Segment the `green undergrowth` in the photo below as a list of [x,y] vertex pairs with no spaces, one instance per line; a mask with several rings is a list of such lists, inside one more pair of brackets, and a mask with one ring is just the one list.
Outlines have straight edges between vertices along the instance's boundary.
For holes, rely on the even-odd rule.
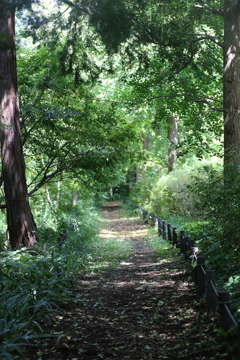
[[49,335],[44,332],[42,324],[50,323],[52,314],[57,313],[61,313],[61,307],[70,299],[75,287],[77,279],[77,274],[85,269],[92,259],[92,246],[96,240],[93,233],[88,232],[88,243],[81,235],[79,231],[72,231],[63,245],[59,246],[56,240],[52,243],[50,238],[48,244],[40,244],[32,249],[23,248],[15,251],[5,250],[0,253],[0,359],[16,359],[20,356],[22,347],[32,343],[36,337],[48,337]]
[[[0,286],[1,290],[0,297],[0,359],[15,359],[20,350],[22,345],[30,343],[35,336],[47,336],[42,329],[42,324],[49,322],[52,314],[60,311],[60,307],[69,299],[74,285],[74,274],[76,269],[83,266],[84,259],[70,258],[70,253],[64,253],[64,250],[52,248],[46,250],[38,249],[35,250],[23,249],[16,251],[5,251],[0,254]],[[74,267],[71,263],[75,260]]]

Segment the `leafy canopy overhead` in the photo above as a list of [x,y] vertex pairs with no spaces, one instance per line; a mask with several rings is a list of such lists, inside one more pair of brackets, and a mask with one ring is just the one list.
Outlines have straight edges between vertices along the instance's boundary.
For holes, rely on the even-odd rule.
[[[47,11],[47,5],[37,8],[33,1],[33,12],[21,12],[21,43],[26,44],[22,36],[33,39],[31,46],[35,52],[26,52],[20,56],[20,87],[22,114],[22,129],[27,153],[37,159],[38,169],[31,181],[31,192],[50,174],[60,175],[72,170],[73,173],[91,171],[99,177],[101,163],[102,169],[113,168],[113,164],[124,162],[130,145],[136,141],[136,135],[149,128],[153,143],[157,138],[159,129],[162,137],[165,130],[165,119],[171,113],[178,118],[181,138],[179,142],[180,154],[196,150],[201,157],[205,153],[218,153],[219,149],[217,144],[210,141],[213,136],[220,141],[222,134],[221,113],[211,109],[221,109],[221,49],[218,44],[222,39],[222,23],[220,17],[207,17],[205,8],[185,1],[163,1],[159,3],[152,1],[143,1],[103,0],[74,2],[57,0],[54,12]],[[30,63],[30,76],[25,76],[24,70]],[[214,41],[216,35],[219,39]]]

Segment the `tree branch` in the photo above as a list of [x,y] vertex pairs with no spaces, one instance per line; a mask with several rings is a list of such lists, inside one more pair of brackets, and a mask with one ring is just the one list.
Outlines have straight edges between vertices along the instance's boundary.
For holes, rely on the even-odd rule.
[[174,75],[176,75],[180,73],[182,71],[191,63],[193,59],[195,54],[193,49],[193,45],[194,43],[202,40],[206,40],[207,39],[212,41],[216,44],[222,47],[223,49],[223,45],[220,41],[216,40],[213,36],[204,35],[204,36],[197,38],[191,40],[189,46],[190,44],[190,57],[188,61],[184,64],[182,66],[178,71],[176,71]]
[[93,14],[89,7],[87,8],[82,7],[81,4],[81,0],[78,2],[80,3],[75,3],[69,0],[60,0],[67,5],[71,6],[69,7],[74,7],[79,9],[85,12],[90,15],[92,15]]
[[223,48],[223,42],[217,40],[214,36],[202,34],[188,33],[186,34],[188,35],[201,36],[197,38],[191,40],[191,42],[197,42],[203,40],[209,40],[211,41],[222,48]]
[[50,181],[50,180],[58,175],[59,175],[64,171],[60,171],[60,169],[56,169],[55,171],[48,175],[44,175],[43,177],[38,183],[28,194],[29,197],[33,195],[36,191]]
[[196,8],[199,8],[209,11],[213,14],[215,15],[224,16],[224,11],[220,9],[218,9],[214,7],[204,5],[194,4],[195,9]]
[[[169,98],[174,97],[172,98],[181,97],[187,97],[189,96],[184,93],[180,93],[182,94],[168,95],[160,95],[147,98],[134,102],[117,101],[109,99],[101,99],[91,98],[93,99],[100,102],[107,102],[125,105],[132,106],[138,105],[144,103],[146,103],[152,101],[156,99],[165,98]],[[194,99],[189,101],[194,102],[199,102],[204,103],[210,106],[211,108],[212,109],[216,111],[223,112],[225,111],[225,109],[214,106],[210,101],[210,100],[213,101],[218,102],[222,105],[222,101],[216,99],[210,98],[203,99],[205,98],[202,99]]]
[[210,106],[211,109],[219,112],[223,112],[226,110],[222,108],[219,108],[215,106],[207,99],[193,99],[192,102],[197,102],[195,103],[199,102],[203,103],[209,106]]
[[40,188],[51,181],[54,178],[70,170],[75,169],[80,166],[79,165],[79,160],[88,155],[91,151],[89,150],[82,154],[75,157],[70,164],[66,165],[64,161],[57,166],[55,170],[48,174],[48,172],[50,168],[54,161],[54,159],[48,162],[48,163],[45,167],[45,168],[40,171],[39,172],[29,186],[33,184],[37,179],[37,178],[42,172],[42,177],[34,187],[28,194],[29,197],[33,195]]

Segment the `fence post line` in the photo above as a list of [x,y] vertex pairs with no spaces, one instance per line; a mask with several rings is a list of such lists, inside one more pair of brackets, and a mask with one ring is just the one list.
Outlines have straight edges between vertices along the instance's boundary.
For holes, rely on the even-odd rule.
[[[219,326],[225,331],[227,331],[234,326],[237,327],[237,359],[240,360],[240,320],[236,321],[231,313],[230,306],[231,302],[230,293],[227,291],[217,291],[215,287],[215,270],[205,270],[205,257],[201,256],[197,256],[198,252],[198,247],[194,246],[194,241],[185,235],[185,230],[180,230],[180,253],[185,254],[185,259],[189,259],[190,255],[188,257],[188,251],[191,250],[193,255],[192,261],[197,263],[194,271],[195,283],[197,287],[197,296],[202,297],[206,292],[206,298],[207,316],[216,315],[216,310],[217,300],[218,298],[219,318]],[[150,214],[155,223],[155,225],[158,229],[158,236],[162,236],[164,240],[168,239],[173,244],[173,248],[177,248],[177,227],[172,227],[172,223],[166,224],[166,221],[156,216]],[[148,215],[147,211],[141,210],[144,220]]]
[[167,240],[165,239],[167,238],[166,231],[166,221],[164,220],[162,220],[162,235],[163,239]]
[[161,218],[157,218],[158,224],[158,236],[160,237],[162,234],[162,219]]
[[205,265],[205,258],[203,257],[198,257],[197,260],[197,293],[198,297],[200,297],[204,295],[205,291],[205,269],[204,271]]
[[180,253],[183,253],[183,244],[185,233],[185,231],[181,230],[180,231]]
[[177,228],[175,227],[172,228],[173,234],[173,247],[174,249],[177,248]]
[[167,226],[168,240],[170,242],[172,242],[172,227],[171,223],[168,223]]
[[206,270],[206,294],[207,312],[207,316],[210,316],[216,314],[217,296],[215,288],[214,290],[215,284],[215,271],[213,270]]
[[226,308],[226,306],[229,310],[230,312],[230,304],[231,302],[230,297],[230,293],[227,291],[218,291],[218,295],[219,313],[219,320],[220,326],[224,331],[228,331],[232,326],[233,325],[232,320],[229,316],[228,312]]

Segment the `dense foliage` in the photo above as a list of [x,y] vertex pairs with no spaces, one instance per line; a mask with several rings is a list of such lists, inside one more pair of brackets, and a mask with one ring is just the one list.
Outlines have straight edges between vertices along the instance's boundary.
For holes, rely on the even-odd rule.
[[[33,255],[24,249],[16,252],[10,251],[7,239],[7,227],[4,210],[0,215],[2,262],[2,291],[4,288],[2,329],[3,339],[2,356],[7,356],[9,346],[5,340],[12,331],[26,339],[32,334],[22,333],[22,328],[41,327],[37,315],[56,309],[59,294],[82,264],[94,243],[97,228],[94,209],[108,193],[119,197],[131,194],[127,202],[186,227],[207,256],[209,264],[217,269],[219,286],[230,288],[234,296],[236,313],[239,307],[239,217],[240,211],[238,166],[227,167],[224,155],[223,129],[224,99],[223,57],[224,29],[226,18],[221,4],[215,0],[191,2],[185,1],[118,0],[76,1],[15,1],[1,3],[16,10],[17,22],[16,31],[20,119],[27,176],[27,183],[32,212],[39,231],[39,242]],[[173,146],[169,141],[167,120],[170,115],[174,118],[178,127],[174,171],[168,172],[168,155]],[[68,231],[68,239],[63,249],[59,249],[56,239]],[[6,198],[1,186],[1,203],[3,209]],[[231,10],[234,2],[225,0]],[[18,302],[17,310],[12,314],[13,305]],[[59,278],[59,288],[53,288]],[[24,285],[15,286],[24,279]],[[19,294],[21,286],[23,290],[21,299]]]

